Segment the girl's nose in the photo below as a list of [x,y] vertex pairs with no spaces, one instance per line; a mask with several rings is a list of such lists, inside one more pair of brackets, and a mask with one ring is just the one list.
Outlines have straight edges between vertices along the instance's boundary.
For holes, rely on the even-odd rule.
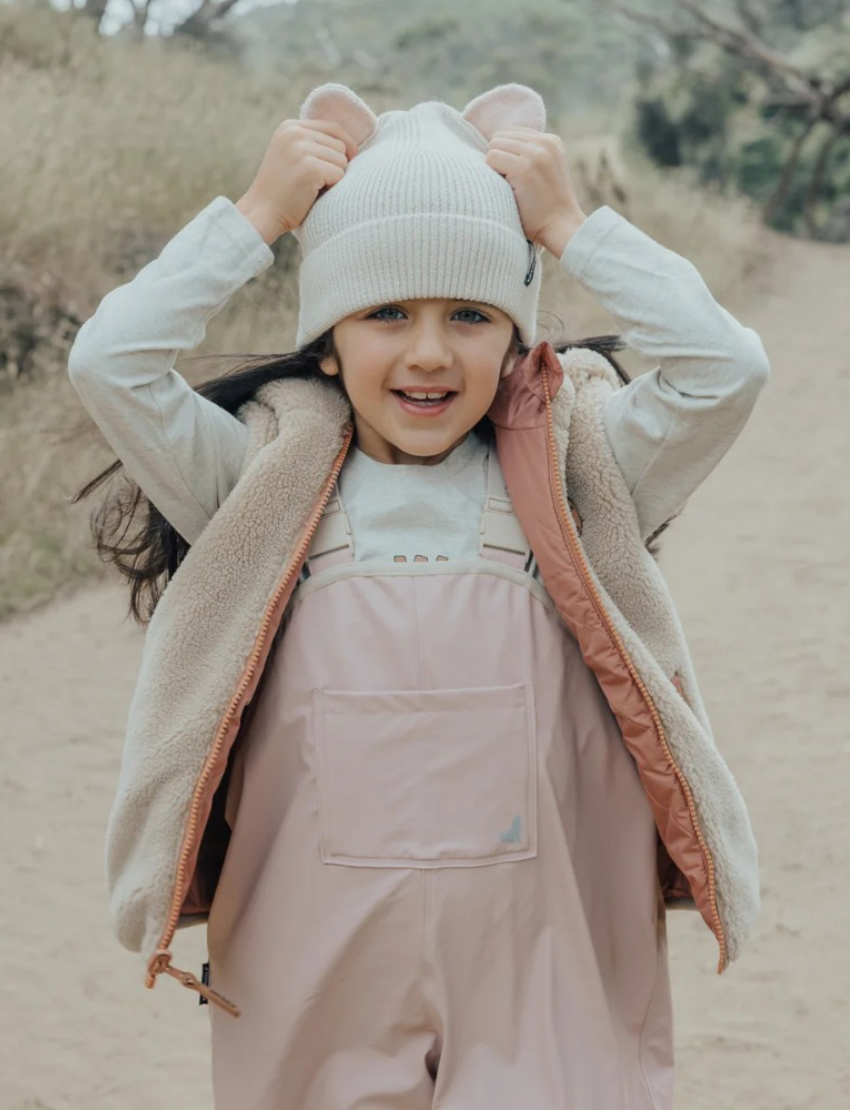
[[439,369],[449,365],[452,360],[451,349],[446,337],[440,329],[432,324],[424,323],[411,329],[406,358],[407,366],[413,368],[418,367],[424,370]]

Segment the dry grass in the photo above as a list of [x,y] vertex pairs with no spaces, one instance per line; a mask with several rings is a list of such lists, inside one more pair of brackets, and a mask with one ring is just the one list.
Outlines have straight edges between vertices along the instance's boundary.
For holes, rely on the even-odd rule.
[[[70,507],[67,498],[114,458],[83,409],[66,375],[67,348],[75,330],[66,321],[83,322],[112,287],[128,279],[216,194],[237,199],[249,184],[273,129],[281,119],[294,115],[308,88],[280,82],[259,85],[233,66],[211,61],[195,50],[158,42],[137,44],[98,40],[81,16],[0,7],[0,103],[12,107],[0,115],[0,271],[28,293],[32,307],[47,301],[66,322],[40,370],[14,382],[0,377],[0,619],[35,606],[104,571],[91,547],[88,526],[92,501]],[[584,119],[580,131],[573,120],[550,120],[550,128],[561,133],[576,165],[586,160],[592,181],[603,148],[627,199],[589,189],[579,195],[587,211],[609,202],[655,238],[693,260],[720,301],[727,302],[758,259],[759,225],[750,206],[696,192],[685,180],[659,173],[632,152],[617,149],[618,120]],[[288,351],[295,343],[297,281],[283,260],[238,294],[211,323],[203,353]],[[573,336],[611,330],[611,323],[586,294],[558,270],[557,260],[547,255],[540,319],[543,332],[562,332],[554,312]],[[641,358],[630,352],[624,362],[634,373],[641,368]],[[184,362],[180,368],[195,385],[197,369]],[[376,112],[389,107],[372,100]]]

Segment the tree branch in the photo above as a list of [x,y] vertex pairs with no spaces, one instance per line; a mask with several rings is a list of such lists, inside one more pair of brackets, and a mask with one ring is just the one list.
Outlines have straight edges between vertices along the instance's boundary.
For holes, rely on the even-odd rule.
[[211,25],[214,21],[222,18],[239,0],[202,0],[200,6],[180,24],[174,27],[174,33],[191,35],[202,37],[209,32]]
[[816,126],[818,122],[817,118],[811,118],[807,123],[795,140],[785,165],[776,188],[769,198],[763,210],[763,218],[768,224],[781,203],[784,199],[790,186],[794,171],[799,160],[804,143]]
[[612,10],[639,25],[651,28],[670,38],[710,42],[740,59],[767,80],[774,91],[769,103],[782,108],[804,112],[806,117],[789,153],[778,182],[763,211],[763,217],[768,223],[788,193],[805,142],[820,121],[827,123],[832,130],[821,146],[805,193],[803,217],[809,233],[815,235],[813,211],[821,192],[830,156],[839,138],[850,133],[850,117],[838,107],[837,100],[850,92],[850,75],[834,81],[825,79],[818,73],[808,73],[768,46],[761,36],[764,20],[755,13],[750,0],[734,0],[743,27],[737,28],[709,14],[698,0],[670,0],[672,9],[686,13],[692,20],[691,25],[681,29],[674,27],[669,19],[635,10],[618,0],[607,0]]
[[712,42],[725,50],[753,63],[765,75],[777,77],[786,85],[802,96],[816,109],[822,112],[826,101],[835,95],[835,90],[823,82],[822,78],[808,74],[772,49],[749,29],[741,31],[707,14],[695,0],[670,0],[673,6],[687,13],[695,21],[691,26],[674,29],[664,18],[637,11],[617,0],[609,0],[611,7],[616,11],[640,24],[654,28],[669,37],[681,37],[698,41]]

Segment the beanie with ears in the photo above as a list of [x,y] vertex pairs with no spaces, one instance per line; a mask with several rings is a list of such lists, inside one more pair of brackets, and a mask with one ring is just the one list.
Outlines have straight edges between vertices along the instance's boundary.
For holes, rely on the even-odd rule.
[[443,298],[475,301],[495,305],[516,323],[523,344],[534,346],[542,267],[538,264],[540,248],[525,237],[513,191],[506,179],[485,162],[489,139],[496,130],[517,125],[545,130],[546,108],[538,92],[522,84],[502,84],[476,97],[460,112],[442,101],[425,101],[408,110],[391,110],[376,116],[364,101],[347,86],[331,83],[312,90],[299,110],[301,120],[335,120],[351,133],[359,151],[348,163],[343,178],[320,195],[294,233],[301,250],[297,347],[304,346],[349,314],[372,305],[415,298]]

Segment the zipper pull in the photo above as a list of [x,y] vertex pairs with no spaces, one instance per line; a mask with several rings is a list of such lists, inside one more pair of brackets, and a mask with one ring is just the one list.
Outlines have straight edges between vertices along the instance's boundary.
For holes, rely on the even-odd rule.
[[[236,1017],[240,1016],[240,1011],[238,1006],[213,988],[202,983],[192,972],[179,969],[171,964],[172,954],[167,950],[158,950],[151,964],[151,972],[153,976],[165,972],[178,980],[183,986],[196,991],[210,1002],[214,1003],[231,1015]],[[148,984],[153,987],[153,980]]]
[[535,249],[535,245],[531,240],[525,239],[530,249],[530,257],[528,269],[524,279],[524,285],[529,285],[533,279],[537,260],[537,254]]

